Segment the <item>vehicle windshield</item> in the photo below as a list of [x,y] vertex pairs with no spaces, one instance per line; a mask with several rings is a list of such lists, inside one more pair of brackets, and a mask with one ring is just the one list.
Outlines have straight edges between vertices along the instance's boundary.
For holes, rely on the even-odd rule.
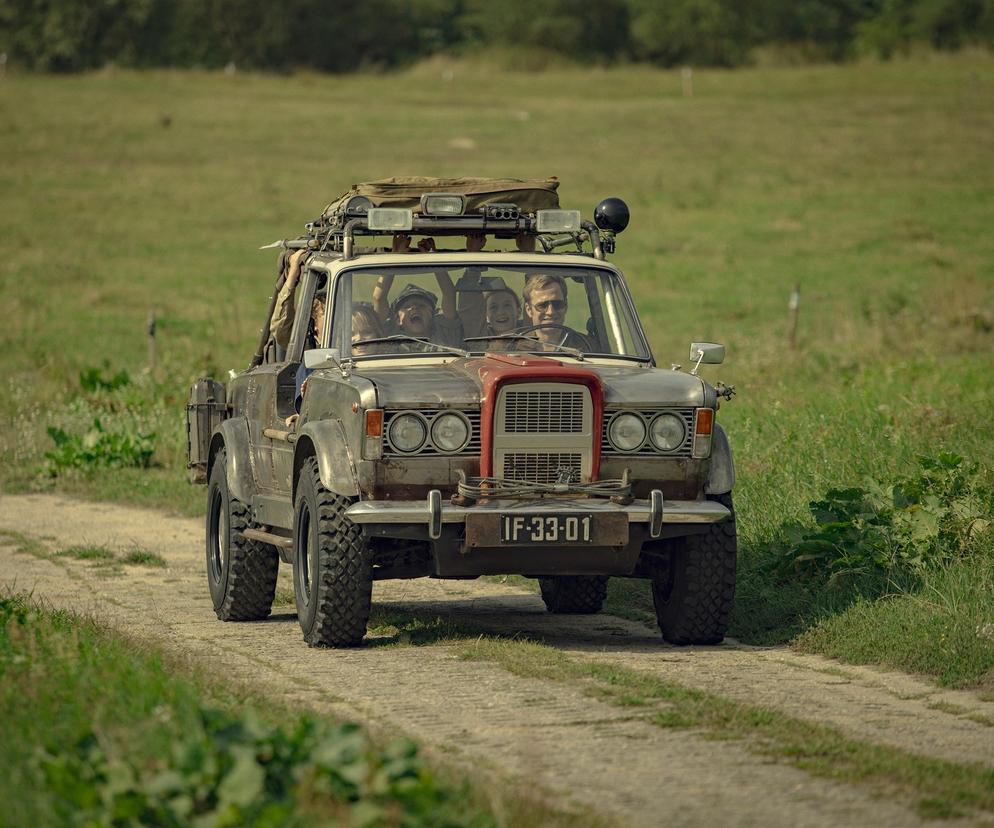
[[408,356],[414,354],[504,351],[572,356],[610,356],[649,361],[650,356],[627,293],[617,274],[605,269],[539,263],[515,265],[433,263],[407,266],[357,268],[342,274],[337,283],[331,342],[347,357],[358,358]]

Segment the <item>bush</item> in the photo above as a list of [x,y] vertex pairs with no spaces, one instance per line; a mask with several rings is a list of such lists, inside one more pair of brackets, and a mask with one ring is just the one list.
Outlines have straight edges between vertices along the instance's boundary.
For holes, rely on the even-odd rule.
[[55,450],[45,453],[50,474],[55,477],[60,471],[71,468],[100,467],[136,467],[147,468],[150,464],[154,449],[155,433],[133,434],[126,432],[110,432],[104,428],[99,418],[94,418],[91,429],[84,435],[71,434],[60,428],[49,426],[47,432],[55,444]]
[[[465,825],[459,802],[441,790],[422,766],[414,743],[401,738],[376,751],[354,723],[328,725],[304,715],[290,731],[265,724],[251,713],[238,715],[211,708],[202,708],[198,726],[176,737],[170,754],[154,765],[136,763],[127,756],[110,755],[92,730],[71,746],[37,754],[37,775],[55,798],[58,814],[68,825],[143,825],[182,826],[194,823],[218,826],[258,825],[287,826],[308,824],[314,817],[337,814],[336,822],[359,825],[444,826]],[[481,818],[475,824],[492,824]]]
[[632,50],[636,59],[668,66],[683,64],[734,66],[744,63],[755,41],[748,14],[743,14],[740,5],[722,0],[679,0],[663,4],[650,0],[630,0]]
[[858,583],[872,588],[897,580],[918,579],[926,569],[949,562],[963,553],[978,536],[989,531],[994,502],[994,493],[982,481],[979,466],[966,464],[961,456],[945,452],[936,458],[920,457],[918,473],[889,485],[868,479],[862,487],[829,490],[822,500],[811,502],[810,509],[817,526],[813,529],[796,524],[786,527],[784,540],[774,545],[774,568],[780,577],[796,577],[823,580],[829,588]]

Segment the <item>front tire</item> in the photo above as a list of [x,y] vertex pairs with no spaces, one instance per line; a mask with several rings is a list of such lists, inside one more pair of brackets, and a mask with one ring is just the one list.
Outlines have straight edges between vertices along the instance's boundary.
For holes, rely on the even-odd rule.
[[222,621],[248,621],[265,619],[270,614],[275,594],[279,562],[278,553],[274,546],[245,538],[243,533],[249,526],[249,508],[232,496],[228,487],[225,449],[221,449],[214,460],[208,484],[206,535],[206,559],[208,583],[215,613]]
[[705,533],[686,537],[675,542],[669,552],[667,561],[659,566],[652,576],[652,592],[657,619],[663,638],[668,642],[679,645],[712,645],[722,642],[729,625],[734,599],[736,576],[737,538],[734,510],[731,493],[711,498],[728,507],[732,516],[723,522],[710,525]]
[[607,594],[608,576],[556,576],[545,578],[538,578],[542,597],[549,612],[560,614],[595,614],[601,610]]
[[294,589],[299,621],[306,641],[311,646],[349,647],[360,645],[365,634],[371,606],[372,576],[371,554],[360,527],[346,517],[345,511],[352,501],[327,490],[321,483],[316,460],[309,457],[301,470],[295,502],[294,523]]

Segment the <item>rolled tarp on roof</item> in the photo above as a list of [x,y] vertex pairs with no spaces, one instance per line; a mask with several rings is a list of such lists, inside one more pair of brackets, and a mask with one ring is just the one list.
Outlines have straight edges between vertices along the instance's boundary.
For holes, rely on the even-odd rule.
[[466,195],[466,212],[475,212],[482,206],[494,203],[514,203],[523,213],[531,213],[541,209],[554,209],[559,207],[557,189],[560,181],[555,176],[547,179],[483,178],[442,178],[409,176],[390,178],[357,184],[325,208],[323,215],[330,216],[340,211],[349,198],[359,195],[367,197],[374,206],[411,208],[417,211],[424,193],[451,193]]

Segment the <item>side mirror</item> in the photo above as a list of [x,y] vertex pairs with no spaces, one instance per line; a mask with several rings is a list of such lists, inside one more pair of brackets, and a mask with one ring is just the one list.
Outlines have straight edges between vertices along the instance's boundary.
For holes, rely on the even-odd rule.
[[720,364],[724,361],[725,355],[725,348],[722,344],[703,342],[692,342],[690,348],[690,360],[699,366],[701,364]]
[[341,360],[341,353],[339,349],[335,348],[328,348],[324,349],[313,349],[305,351],[303,355],[305,367],[311,370],[317,370],[327,368],[335,368],[339,367]]

